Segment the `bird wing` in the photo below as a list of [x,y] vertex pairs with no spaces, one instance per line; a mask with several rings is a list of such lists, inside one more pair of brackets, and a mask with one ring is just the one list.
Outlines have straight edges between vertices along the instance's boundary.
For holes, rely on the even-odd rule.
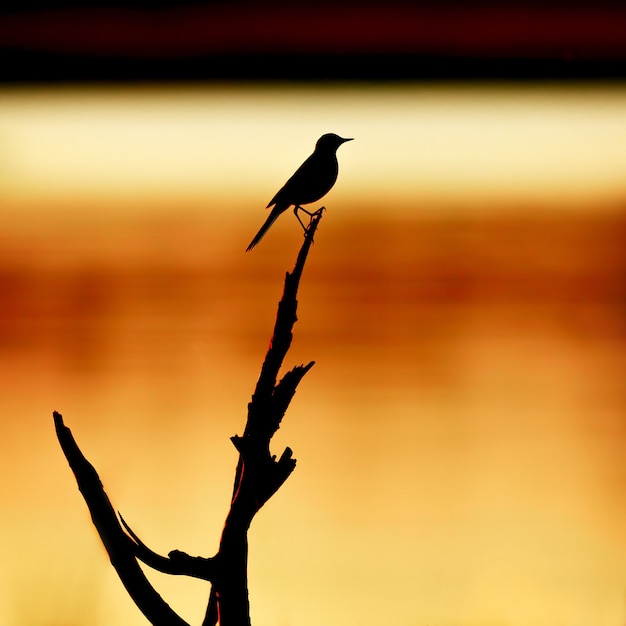
[[316,159],[314,159],[315,153],[306,159],[275,195],[266,207],[266,209],[279,202],[287,203],[287,205],[297,204],[299,202],[294,196],[298,196],[298,191],[314,175],[317,168]]

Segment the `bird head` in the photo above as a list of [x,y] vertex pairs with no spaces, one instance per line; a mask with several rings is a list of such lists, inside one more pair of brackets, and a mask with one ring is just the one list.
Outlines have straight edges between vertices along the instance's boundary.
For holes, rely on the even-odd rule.
[[343,138],[333,133],[328,133],[321,136],[318,140],[316,144],[316,150],[335,152],[341,144],[354,139],[352,138]]

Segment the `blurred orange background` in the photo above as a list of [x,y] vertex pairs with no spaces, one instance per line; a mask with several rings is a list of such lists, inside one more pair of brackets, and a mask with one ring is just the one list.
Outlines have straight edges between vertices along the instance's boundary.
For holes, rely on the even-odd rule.
[[[340,172],[309,259],[299,296],[299,320],[287,366],[314,360],[273,443],[275,454],[290,445],[299,463],[291,479],[257,516],[250,531],[250,600],[254,626],[383,623],[416,626],[614,626],[626,621],[626,389],[625,384],[626,88],[598,83],[577,85],[225,86],[106,88],[4,88],[0,94],[0,290],[0,393],[5,432],[2,439],[0,623],[19,626],[145,624],[110,566],[54,435],[51,410],[61,411],[87,458],[95,465],[114,504],[147,544],[163,554],[175,548],[210,557],[217,547],[234,475],[237,454],[227,438],[243,430],[247,405],[268,343],[283,279],[301,243],[300,227],[290,214],[283,215],[255,251],[242,252],[266,216],[263,207],[326,131],[357,139],[339,149]],[[166,601],[190,623],[200,624],[209,595],[204,582],[149,574]]]

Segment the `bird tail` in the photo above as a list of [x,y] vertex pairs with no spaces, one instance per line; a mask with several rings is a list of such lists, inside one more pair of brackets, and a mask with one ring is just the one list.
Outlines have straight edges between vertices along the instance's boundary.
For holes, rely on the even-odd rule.
[[280,214],[288,208],[288,206],[283,206],[275,205],[270,214],[262,226],[249,245],[246,249],[246,253],[247,252],[253,249],[259,242],[269,229]]

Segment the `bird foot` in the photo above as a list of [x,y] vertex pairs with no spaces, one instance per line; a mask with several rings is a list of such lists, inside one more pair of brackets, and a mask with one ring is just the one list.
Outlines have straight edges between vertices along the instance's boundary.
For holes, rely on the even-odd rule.
[[[304,236],[306,237],[310,226],[314,218],[322,214],[326,209],[324,206],[321,207],[315,211],[311,212],[299,205],[294,206],[294,214],[297,218],[302,227],[304,232]],[[299,211],[305,212],[309,217],[309,224],[305,226],[299,215]],[[314,243],[313,238],[311,238],[311,243]]]
[[[306,212],[310,215],[309,224],[305,230],[305,238],[308,233],[314,218],[321,216],[326,209],[324,206],[320,207],[320,208],[313,212]],[[313,245],[314,241],[313,236],[311,236],[311,242]]]

